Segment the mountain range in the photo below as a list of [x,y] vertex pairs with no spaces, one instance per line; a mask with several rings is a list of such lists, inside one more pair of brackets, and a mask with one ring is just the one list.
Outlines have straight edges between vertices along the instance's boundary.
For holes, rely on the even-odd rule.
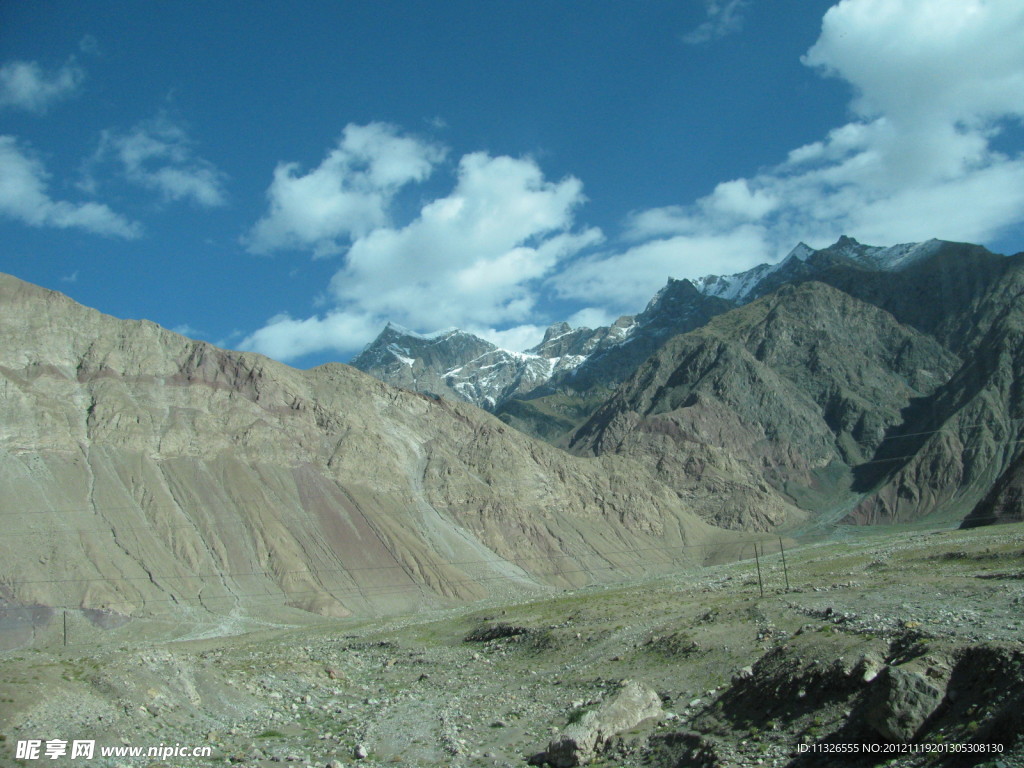
[[508,424],[581,456],[631,456],[681,495],[708,493],[729,501],[706,519],[721,527],[766,529],[808,514],[817,524],[907,522],[923,518],[958,520],[1021,519],[1020,507],[1005,500],[1019,497],[1022,413],[1021,329],[1024,255],[1002,256],[975,245],[936,240],[885,247],[868,246],[846,236],[818,251],[801,243],[780,262],[733,275],[669,281],[640,314],[599,330],[552,325],[541,344],[523,353],[509,353],[460,330],[417,338],[392,325],[351,364],[397,385],[467,401],[492,411]]
[[474,598],[559,589],[663,572],[749,553],[752,540],[837,531],[836,524],[951,523],[969,526],[1021,519],[1024,482],[1024,255],[1001,256],[974,245],[935,241],[877,249],[845,238],[822,250],[799,246],[784,260],[737,275],[668,281],[641,313],[597,330],[554,324],[536,348],[512,353],[455,328],[426,336],[391,325],[352,362],[298,370],[253,353],[224,350],[142,321],[118,320],[10,276],[0,276],[0,432],[0,631],[20,622],[42,627],[60,610],[77,611],[98,626],[126,617],[156,621],[278,621],[313,615],[380,614]]
[[[673,336],[701,328],[713,317],[757,299],[788,283],[806,280],[840,266],[881,273],[899,272],[945,247],[939,240],[881,248],[862,245],[845,236],[829,248],[815,251],[802,242],[777,264],[764,264],[732,276],[708,276],[695,281],[670,279],[638,316],[622,316],[611,327],[571,329],[564,321],[550,326],[540,344],[521,353],[507,350],[455,327],[424,336],[392,323],[351,362],[353,366],[395,385],[458,399],[496,413],[523,430],[550,439],[577,426],[645,360]],[[552,396],[571,392],[573,407]]]

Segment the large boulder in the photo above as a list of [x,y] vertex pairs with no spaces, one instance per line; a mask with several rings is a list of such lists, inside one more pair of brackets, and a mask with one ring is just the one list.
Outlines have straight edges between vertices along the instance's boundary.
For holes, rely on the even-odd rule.
[[928,719],[938,708],[945,697],[947,678],[933,667],[926,668],[913,663],[886,667],[873,682],[865,716],[866,723],[882,737],[892,742],[906,742],[912,740]]
[[607,741],[617,734],[633,728],[646,719],[660,716],[663,712],[660,698],[656,692],[636,681],[624,681],[619,691],[601,703],[598,708],[585,712],[578,721],[570,725],[557,737],[551,741],[543,758],[545,762],[560,768],[584,765],[591,760]]

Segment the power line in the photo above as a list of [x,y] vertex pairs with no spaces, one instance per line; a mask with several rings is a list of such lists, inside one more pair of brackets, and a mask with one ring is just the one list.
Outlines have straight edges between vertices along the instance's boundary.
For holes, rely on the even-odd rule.
[[[878,459],[873,459],[850,466],[854,470],[860,467],[865,466],[896,461],[908,460],[917,458],[926,459],[936,456],[941,456],[943,453],[936,451],[932,453],[918,453],[901,456]],[[972,448],[965,445],[960,451],[960,455],[969,452],[977,452],[983,449],[981,446]],[[1017,445],[1024,443],[1024,439],[1009,441],[1000,441],[999,446]]]
[[[38,584],[82,584],[145,581],[153,582],[213,578],[281,578],[292,574],[318,578],[322,574],[354,573],[398,570],[406,572],[411,584],[402,584],[356,587],[356,591],[339,591],[326,588],[301,592],[269,591],[197,597],[173,596],[165,599],[169,602],[280,596],[287,599],[304,594],[359,595],[424,588],[425,583],[416,584],[414,576],[404,564],[344,567],[328,569],[297,569],[276,572],[261,570],[175,575],[157,575],[63,579],[41,579],[9,581],[3,585],[10,587]],[[701,544],[683,544],[666,547],[647,547],[573,555],[565,554],[524,557],[442,562],[440,566],[482,566],[509,563],[514,564],[567,559],[601,558],[607,561],[609,556],[678,551],[719,547],[741,547],[764,542],[760,538]],[[200,533],[209,528],[247,527],[247,520],[209,520],[177,525],[111,525],[105,528],[65,529],[38,531],[6,531],[4,537],[62,533],[100,533],[117,535],[126,531],[148,531],[159,533],[181,529],[192,529]],[[627,565],[592,566],[588,568],[555,571],[558,575],[644,567],[639,563]],[[444,579],[444,585],[455,586],[498,580],[516,580],[511,575],[458,580]],[[99,514],[101,509],[107,512],[121,510],[139,510],[144,502],[129,505],[98,508],[94,505],[76,509]],[[0,514],[27,517],[50,514],[68,514],[77,508],[66,508],[62,510],[42,510],[38,512],[8,512]],[[867,461],[855,466],[929,457],[929,454],[918,454]],[[886,437],[883,441],[937,434],[948,433],[948,428]],[[220,506],[256,501],[271,502],[269,494],[231,499]],[[145,504],[147,508],[162,508],[183,509],[178,501],[164,504]],[[979,522],[1000,519],[996,514],[971,520]],[[916,524],[900,524],[904,528],[916,525],[933,528],[935,523],[927,522]],[[989,424],[964,425],[961,429],[981,429]],[[1018,445],[1024,440],[1014,440],[999,445]],[[316,517],[306,512],[306,520]],[[1024,422],[1024,419],[1013,419],[1009,422]],[[74,609],[80,606],[54,606]],[[964,452],[982,448],[964,448]],[[162,600],[155,598],[143,603]]]
[[[880,444],[892,440],[897,440],[912,437],[916,437],[942,433],[952,429],[951,427],[943,427],[938,429],[918,432],[892,435],[884,437],[877,442]],[[963,430],[968,429],[980,429],[993,426],[993,423],[976,423],[978,424],[960,425],[955,428]],[[1024,418],[1015,418],[999,422],[999,425],[1017,423],[1024,423]],[[869,445],[874,444],[874,441],[853,441],[859,445]]]

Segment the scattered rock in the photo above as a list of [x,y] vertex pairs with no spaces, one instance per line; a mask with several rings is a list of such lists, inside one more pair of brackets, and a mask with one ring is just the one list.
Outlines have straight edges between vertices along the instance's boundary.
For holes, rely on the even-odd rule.
[[871,654],[865,654],[858,662],[853,671],[854,676],[859,676],[863,683],[871,683],[880,673],[885,667],[884,662],[879,658]]
[[498,639],[502,639],[527,634],[531,631],[527,627],[516,626],[505,623],[499,623],[497,624],[485,624],[473,630],[464,638],[464,642],[487,642]]
[[740,669],[733,677],[733,682],[748,679],[753,677],[753,667],[749,665]]

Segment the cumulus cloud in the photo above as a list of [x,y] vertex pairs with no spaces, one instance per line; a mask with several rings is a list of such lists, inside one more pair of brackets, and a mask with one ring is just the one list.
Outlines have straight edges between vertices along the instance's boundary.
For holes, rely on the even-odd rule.
[[1016,0],[843,0],[826,13],[819,38],[802,61],[825,76],[841,78],[851,84],[853,121],[834,129],[821,140],[793,149],[782,162],[751,177],[724,182],[696,203],[635,212],[628,221],[627,240],[636,243],[622,252],[587,257],[555,279],[558,290],[567,298],[642,303],[671,275],[678,278],[735,272],[781,256],[801,240],[820,248],[844,233],[882,244],[939,238],[983,242],[1024,219],[1024,157],[1001,154],[991,144],[1007,121],[1024,119],[1024,7]]
[[11,107],[39,114],[45,113],[52,104],[77,92],[85,77],[84,71],[73,59],[57,70],[46,72],[37,62],[17,61],[10,62],[0,67],[0,107]]
[[610,313],[607,308],[599,307],[587,307],[572,314],[566,321],[573,328],[581,328],[581,327],[594,329],[602,327],[609,326],[618,319],[618,315]]
[[141,235],[141,226],[116,213],[105,205],[92,202],[78,203],[52,199],[47,190],[48,174],[40,161],[19,147],[14,136],[0,136],[0,213],[29,225],[37,227],[78,228],[98,234],[132,239]]
[[388,225],[390,204],[397,193],[406,184],[425,180],[445,155],[444,148],[401,134],[395,126],[382,123],[372,123],[367,125],[347,125],[338,143],[317,168],[303,174],[297,162],[279,163],[273,172],[273,180],[267,194],[269,209],[246,236],[245,243],[251,252],[262,254],[285,250],[312,250],[317,257],[341,253],[350,238],[361,238],[376,228]]
[[[417,216],[403,226],[378,223],[388,219],[387,195],[393,196],[399,183],[418,181],[429,169],[426,162],[418,166],[412,160],[429,160],[423,152],[410,152],[411,146],[394,145],[399,156],[373,155],[356,174],[372,174],[376,181],[360,180],[360,195],[389,190],[383,198],[373,198],[373,217],[351,219],[351,205],[336,205],[337,220],[319,221],[302,242],[315,254],[326,237],[333,245],[343,233],[351,237],[343,263],[330,282],[329,295],[338,310],[305,321],[281,316],[243,341],[243,347],[278,356],[288,349],[287,360],[319,349],[356,350],[372,338],[388,319],[422,331],[455,325],[507,344],[536,344],[544,328],[529,322],[536,311],[537,285],[575,253],[602,240],[597,229],[574,230],[574,213],[584,200],[581,183],[573,177],[550,182],[532,159],[474,153],[463,156],[457,166],[455,184],[449,195],[424,203]],[[333,182],[318,188],[328,207],[350,190]],[[316,207],[320,199],[309,190],[308,203]],[[345,138],[359,133],[350,125]],[[388,139],[401,138],[389,127]]]
[[562,298],[598,304],[606,308],[604,313],[629,314],[638,311],[669,278],[694,277],[715,273],[727,274],[749,268],[752,254],[763,254],[766,249],[766,232],[759,226],[741,226],[726,232],[693,232],[652,239],[619,252],[593,254],[579,259],[567,269],[552,279],[552,285]]
[[238,349],[255,351],[281,361],[288,361],[316,352],[332,351],[341,354],[350,354],[372,339],[381,331],[382,327],[378,320],[363,313],[335,310],[323,316],[315,316],[304,319],[296,319],[285,313],[272,317],[262,328],[247,336],[237,345]]
[[464,156],[459,163],[457,184],[450,195],[425,204],[417,218],[402,228],[381,227],[356,240],[348,252],[345,267],[334,276],[330,289],[339,300],[357,303],[380,316],[398,317],[405,326],[434,328],[446,325],[489,324],[521,321],[529,317],[535,305],[529,283],[546,275],[561,261],[601,238],[597,230],[570,232],[575,208],[583,202],[582,185],[575,177],[549,183],[533,160],[475,153]]
[[747,0],[705,0],[707,19],[695,29],[681,37],[684,42],[690,44],[700,44],[715,40],[737,31],[742,27],[742,12],[747,4]]
[[801,228],[832,236],[842,229],[885,242],[913,240],[935,236],[973,241],[986,240],[1020,219],[1024,195],[1024,159],[995,152],[991,144],[1005,120],[1024,118],[1024,7],[1014,0],[846,0],[826,12],[820,37],[803,61],[829,76],[841,77],[853,86],[855,94],[851,105],[858,119],[831,132],[825,140],[795,150],[783,165],[750,181],[754,187],[787,199],[786,229]]
[[[109,130],[103,132],[99,147],[91,162],[91,167],[110,159],[116,162],[129,182],[159,193],[165,201],[187,200],[202,207],[216,207],[226,204],[226,194],[224,190],[225,176],[211,163],[195,155],[192,144],[184,128],[163,114],[156,118],[140,123],[125,133]],[[97,184],[91,177],[85,186],[92,188]]]
[[525,324],[501,330],[485,327],[471,327],[464,329],[502,348],[514,351],[521,351],[532,348],[539,344],[543,339],[547,326]]
[[883,115],[899,123],[923,125],[965,122],[975,128],[1003,115],[1024,113],[1024,6],[1014,0],[845,0],[825,13],[820,37],[804,58],[803,63],[848,81],[857,91],[852,107],[863,117]]

